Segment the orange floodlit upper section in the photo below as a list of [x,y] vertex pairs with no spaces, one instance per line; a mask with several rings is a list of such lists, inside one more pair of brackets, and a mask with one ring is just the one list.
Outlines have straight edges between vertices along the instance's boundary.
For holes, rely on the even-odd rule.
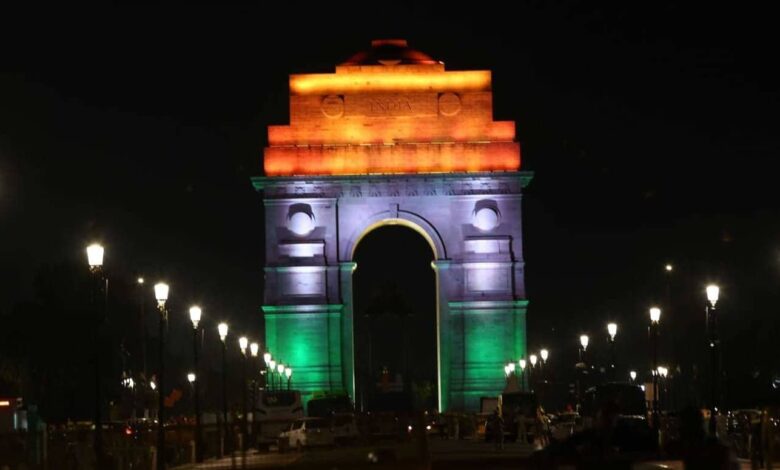
[[356,54],[336,68],[336,73],[291,75],[290,80],[290,125],[268,127],[269,145],[264,152],[264,169],[268,176],[459,172],[516,171],[520,166],[520,148],[515,139],[515,126],[513,121],[493,121],[491,71],[447,71],[442,63],[421,52],[411,49],[404,40],[374,40],[370,50]]

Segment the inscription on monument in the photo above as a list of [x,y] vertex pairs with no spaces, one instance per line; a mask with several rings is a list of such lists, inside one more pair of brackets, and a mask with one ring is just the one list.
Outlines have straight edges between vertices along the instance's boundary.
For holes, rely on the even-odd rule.
[[408,117],[435,116],[438,112],[437,96],[432,94],[377,94],[373,95],[362,95],[346,96],[344,102],[344,115],[349,116],[378,117]]

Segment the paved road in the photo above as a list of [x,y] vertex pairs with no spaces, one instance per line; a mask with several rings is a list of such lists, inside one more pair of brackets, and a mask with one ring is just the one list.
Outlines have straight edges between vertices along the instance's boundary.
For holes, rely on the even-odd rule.
[[[419,461],[420,449],[412,442],[399,443],[387,442],[369,446],[340,447],[333,449],[314,449],[301,453],[247,453],[246,466],[242,467],[241,457],[236,457],[232,462],[230,458],[210,460],[199,465],[186,465],[170,470],[217,470],[237,468],[258,469],[287,468],[307,468],[346,469],[370,467],[375,468],[405,468]],[[507,443],[503,450],[496,450],[492,444],[467,440],[447,440],[431,439],[430,444],[430,454],[433,468],[454,468],[455,462],[494,464],[519,461],[529,456],[533,451],[532,446],[513,443]],[[502,465],[480,466],[481,470],[504,467]],[[371,453],[378,462],[373,463],[368,460]]]

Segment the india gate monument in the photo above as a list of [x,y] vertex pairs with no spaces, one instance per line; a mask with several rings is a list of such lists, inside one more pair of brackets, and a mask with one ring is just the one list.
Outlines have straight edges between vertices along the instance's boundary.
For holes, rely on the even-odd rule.
[[533,174],[521,171],[521,154],[514,122],[494,120],[490,70],[448,71],[443,63],[409,47],[404,40],[377,40],[367,49],[325,73],[291,75],[289,82],[289,124],[268,126],[268,145],[264,152],[264,176],[253,178],[254,187],[262,193],[265,208],[266,256],[263,310],[267,349],[293,368],[295,388],[301,390],[305,400],[318,391],[345,391],[355,400],[355,345],[353,291],[354,253],[362,238],[374,229],[388,225],[403,225],[422,235],[433,251],[436,282],[436,341],[438,378],[436,393],[440,410],[476,410],[483,396],[497,396],[505,387],[504,363],[526,355],[526,316],[528,304],[525,291],[521,201],[523,191]]

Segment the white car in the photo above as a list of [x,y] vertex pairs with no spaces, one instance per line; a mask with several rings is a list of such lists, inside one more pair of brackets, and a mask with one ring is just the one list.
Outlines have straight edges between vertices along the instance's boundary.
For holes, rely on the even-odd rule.
[[293,421],[290,426],[289,430],[285,431],[280,435],[281,445],[290,448],[294,448],[300,451],[307,447],[320,446],[332,446],[335,442],[335,436],[328,420],[317,418],[304,418]]

